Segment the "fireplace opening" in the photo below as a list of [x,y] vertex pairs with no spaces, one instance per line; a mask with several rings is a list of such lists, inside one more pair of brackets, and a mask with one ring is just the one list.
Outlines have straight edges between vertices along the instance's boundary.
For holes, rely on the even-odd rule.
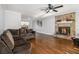
[[57,34],[66,35],[70,35],[70,27],[58,27],[58,31]]

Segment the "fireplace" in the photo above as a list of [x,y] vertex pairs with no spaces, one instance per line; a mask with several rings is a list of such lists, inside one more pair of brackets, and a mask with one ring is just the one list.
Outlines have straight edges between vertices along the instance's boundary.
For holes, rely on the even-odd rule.
[[57,34],[66,35],[70,35],[70,27],[58,27],[58,31]]

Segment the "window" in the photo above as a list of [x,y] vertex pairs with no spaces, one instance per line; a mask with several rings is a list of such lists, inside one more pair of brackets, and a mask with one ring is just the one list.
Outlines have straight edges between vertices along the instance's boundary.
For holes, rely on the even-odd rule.
[[29,22],[26,22],[22,21],[21,24],[22,27],[28,27],[29,26]]

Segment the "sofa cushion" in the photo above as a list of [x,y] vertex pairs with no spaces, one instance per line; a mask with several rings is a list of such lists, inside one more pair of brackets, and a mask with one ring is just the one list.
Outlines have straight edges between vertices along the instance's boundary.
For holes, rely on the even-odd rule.
[[2,37],[3,39],[6,43],[8,47],[12,50],[14,47],[14,40],[11,33],[9,32],[11,31],[6,30],[8,31],[5,31]]
[[26,28],[23,27],[19,29],[19,34],[26,34],[27,32],[26,33]]
[[21,46],[26,44],[25,40],[21,39],[20,39],[16,41],[14,41],[15,43],[16,48],[17,46]]
[[16,45],[14,49],[13,48],[13,53],[14,53],[17,54],[15,53],[20,54],[26,54],[31,53],[31,48],[32,50],[31,45],[31,44],[32,43],[28,42],[24,45],[16,47]]
[[8,30],[12,33],[11,34],[15,36],[16,35],[20,36],[19,35],[19,29],[10,29]]
[[10,54],[8,53],[12,54],[12,50],[10,50],[4,42],[4,40],[3,42],[0,38],[0,54]]

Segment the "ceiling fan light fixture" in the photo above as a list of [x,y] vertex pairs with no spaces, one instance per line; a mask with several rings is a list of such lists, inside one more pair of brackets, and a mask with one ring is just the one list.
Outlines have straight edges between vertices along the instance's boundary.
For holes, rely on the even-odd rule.
[[43,10],[47,13],[54,11],[55,12],[59,12],[55,9],[63,7],[63,5],[55,6],[51,4],[48,4],[48,7],[47,7]]
[[49,11],[52,12],[52,10]]

